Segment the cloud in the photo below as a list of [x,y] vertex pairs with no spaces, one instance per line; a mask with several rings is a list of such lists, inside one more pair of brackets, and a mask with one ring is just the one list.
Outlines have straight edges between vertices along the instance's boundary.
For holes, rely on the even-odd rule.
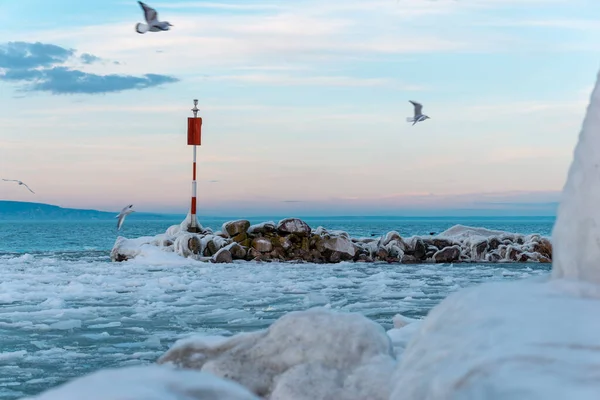
[[91,54],[85,53],[83,53],[80,57],[81,61],[85,64],[91,64],[93,63],[101,60],[101,58]]
[[[389,87],[398,83],[392,79],[380,78],[360,78],[345,76],[302,76],[271,74],[246,74],[244,75],[231,75],[217,76],[210,79],[216,80],[233,81],[260,84],[268,84],[286,86],[320,86],[343,87],[373,87],[378,86]],[[422,90],[423,88],[417,85],[398,85],[405,90]]]
[[10,42],[0,47],[0,68],[7,69],[29,69],[49,66],[66,62],[76,52],[71,49],[66,49],[56,45],[39,43],[14,42]]
[[[111,74],[103,75],[87,72],[67,66],[70,60],[75,57],[76,50],[64,48],[53,44],[18,42],[10,42],[0,46],[0,81],[21,84],[21,91],[32,91],[49,92],[53,94],[94,94],[116,92],[134,89],[143,89],[179,81],[175,77],[157,74],[145,74],[141,76]],[[100,57],[84,52],[78,59],[84,64],[91,64],[101,61]]]

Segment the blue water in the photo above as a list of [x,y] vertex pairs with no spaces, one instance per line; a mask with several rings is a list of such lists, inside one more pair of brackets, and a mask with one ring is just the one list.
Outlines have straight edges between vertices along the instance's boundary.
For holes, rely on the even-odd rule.
[[[228,335],[265,328],[285,313],[323,305],[342,312],[358,312],[390,329],[392,318],[397,312],[409,317],[420,318],[452,292],[487,281],[510,280],[548,275],[548,264],[436,264],[420,265],[340,263],[331,265],[267,263],[210,264],[183,259],[166,264],[163,259],[115,263],[110,262],[109,253],[118,234],[131,238],[161,233],[181,220],[144,221],[132,218],[126,222],[121,232],[116,233],[115,221],[0,221],[0,399],[16,399],[39,393],[73,378],[104,368],[152,363],[178,339],[194,334]],[[550,235],[553,218],[307,218],[309,225],[344,230],[355,236],[373,236],[396,230],[403,235],[438,233],[456,224],[460,224],[514,232]],[[217,230],[226,219],[201,219],[202,224]],[[250,222],[263,222],[264,217]]]
[[[126,221],[121,231],[117,232],[114,220],[62,221],[0,221],[0,252],[22,253],[55,252],[69,252],[110,251],[118,235],[130,238],[142,236],[152,236],[165,231],[170,225],[179,224],[182,220],[145,220],[131,219]],[[450,217],[445,218],[359,217],[321,218],[302,218],[312,227],[324,226],[329,229],[343,230],[354,236],[378,236],[396,229],[402,236],[421,235],[428,235],[432,232],[439,233],[457,224],[521,233],[537,233],[550,236],[555,217],[466,217],[462,218]],[[224,222],[231,220],[231,218],[211,218],[200,218],[201,224],[219,231]],[[257,223],[269,220],[278,221],[281,217],[249,218],[251,223]]]

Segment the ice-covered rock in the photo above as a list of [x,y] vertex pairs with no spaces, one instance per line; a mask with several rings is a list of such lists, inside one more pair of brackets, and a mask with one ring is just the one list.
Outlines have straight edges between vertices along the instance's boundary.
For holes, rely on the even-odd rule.
[[277,225],[272,221],[268,221],[262,223],[253,225],[248,228],[247,233],[255,235],[256,234],[266,234],[275,232],[277,229]]
[[283,261],[301,260],[315,263],[324,262],[357,261],[368,262],[379,261],[403,263],[430,262],[446,263],[453,262],[550,262],[552,255],[552,246],[549,239],[536,235],[522,235],[457,225],[437,236],[402,238],[398,232],[392,231],[377,239],[369,238],[353,239],[346,232],[330,230],[320,227],[313,230],[301,220],[293,218],[281,221],[277,230],[271,221],[248,228],[249,222],[245,220],[231,221],[224,224],[223,229],[230,232],[224,235],[210,233],[206,227],[202,233],[191,233],[171,226],[165,234],[135,239],[117,238],[111,254],[112,261],[124,261],[140,256],[151,246],[186,257],[202,260],[212,258],[221,249],[237,243],[231,258],[238,260],[242,259],[262,261],[278,260]]
[[201,339],[177,344],[159,359],[158,363],[167,363],[182,367],[197,369],[234,380],[258,395],[270,399],[307,400],[333,398],[356,400],[367,398],[375,400],[387,400],[390,392],[389,380],[395,364],[395,358],[391,341],[381,326],[359,314],[339,313],[321,308],[300,312],[292,312],[282,317],[265,330],[238,335],[228,340]]
[[216,254],[212,257],[212,261],[216,263],[229,263],[233,262],[233,257],[231,253],[228,249],[224,248],[219,249]]
[[277,230],[282,233],[287,234],[294,234],[303,236],[307,236],[311,234],[311,229],[309,225],[305,222],[297,218],[288,218],[280,221],[277,226]]
[[250,222],[246,220],[238,220],[234,221],[225,222],[222,227],[222,232],[227,234],[230,237],[234,237],[242,233],[246,233],[250,226]]
[[258,400],[260,399],[235,382],[222,379],[210,374],[189,370],[177,370],[164,366],[140,366],[103,370],[71,381],[34,397],[30,397],[24,400],[173,400]]
[[272,251],[273,250],[273,246],[270,240],[269,240],[265,238],[262,238],[258,237],[260,238],[255,238],[252,242],[252,247],[258,251],[262,253],[267,253]]

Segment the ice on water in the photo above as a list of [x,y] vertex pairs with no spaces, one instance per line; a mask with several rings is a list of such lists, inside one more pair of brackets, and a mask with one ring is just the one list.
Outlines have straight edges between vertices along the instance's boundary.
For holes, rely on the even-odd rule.
[[484,264],[428,265],[359,264],[349,263],[317,265],[273,263],[211,264],[184,258],[152,247],[156,250],[124,263],[110,263],[105,255],[66,260],[38,255],[0,256],[3,280],[0,284],[0,378],[6,386],[0,388],[0,399],[16,399],[99,369],[154,363],[175,341],[198,335],[227,337],[240,332],[264,329],[287,313],[322,306],[337,312],[360,312],[388,329],[398,325],[399,317],[392,321],[395,314],[401,313],[413,319],[423,317],[428,310],[453,291],[489,280],[511,280],[548,274],[547,265]]

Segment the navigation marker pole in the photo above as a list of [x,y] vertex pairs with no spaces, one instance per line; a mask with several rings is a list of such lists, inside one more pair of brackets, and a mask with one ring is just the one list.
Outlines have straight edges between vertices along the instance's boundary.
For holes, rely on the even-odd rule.
[[192,187],[191,210],[191,221],[188,227],[188,232],[199,233],[200,229],[196,214],[197,210],[197,192],[196,169],[196,164],[197,146],[201,145],[201,136],[202,118],[197,116],[199,109],[197,108],[198,100],[193,99],[194,106],[193,110],[194,118],[188,117],[188,145],[193,145],[193,174]]

